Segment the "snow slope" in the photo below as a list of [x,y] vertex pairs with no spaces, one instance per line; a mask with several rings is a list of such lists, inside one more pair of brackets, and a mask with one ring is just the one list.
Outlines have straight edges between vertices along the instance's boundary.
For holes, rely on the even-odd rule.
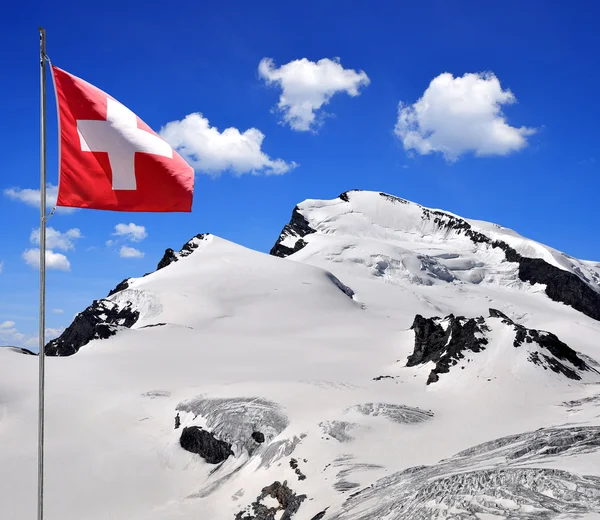
[[[474,240],[475,232],[506,243],[524,257],[537,258],[574,276],[598,293],[598,263],[578,261],[497,226],[462,218],[375,193],[353,191],[334,201],[307,201],[299,205],[272,255],[259,253],[207,234],[195,238],[178,253],[170,252],[155,273],[126,281],[89,311],[106,327],[73,356],[47,358],[47,517],[68,520],[290,519],[294,520],[600,518],[600,382],[596,360],[600,358],[600,321],[549,297],[544,286],[520,279],[518,262],[507,261],[505,250]],[[37,358],[6,349],[0,351],[0,518],[20,520],[35,517]],[[234,454],[220,464],[210,464],[179,446],[184,427],[199,426],[230,445]],[[418,336],[412,327],[417,314],[427,319],[436,316],[437,343],[425,336],[424,345],[439,345],[438,353],[408,367]],[[456,324],[472,319],[486,326],[471,336],[487,341],[476,353],[463,338],[452,352]],[[542,342],[547,330],[578,355],[561,361],[564,352]],[[454,359],[436,381],[426,384],[436,361]],[[574,379],[552,369],[559,361],[582,377]],[[515,346],[519,327],[542,332],[528,333],[519,348]],[[182,428],[174,429],[175,414],[180,413]],[[490,307],[507,315],[490,317]]]

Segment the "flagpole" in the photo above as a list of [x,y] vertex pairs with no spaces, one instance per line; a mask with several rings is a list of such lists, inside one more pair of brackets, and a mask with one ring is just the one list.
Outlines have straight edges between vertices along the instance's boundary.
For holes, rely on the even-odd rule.
[[45,28],[39,27],[40,45],[40,297],[39,320],[39,399],[38,422],[38,486],[37,519],[43,520],[44,490],[44,412],[45,396],[44,392],[45,382],[45,296],[46,282],[45,278],[46,264],[45,258],[46,244],[46,59],[46,39]]

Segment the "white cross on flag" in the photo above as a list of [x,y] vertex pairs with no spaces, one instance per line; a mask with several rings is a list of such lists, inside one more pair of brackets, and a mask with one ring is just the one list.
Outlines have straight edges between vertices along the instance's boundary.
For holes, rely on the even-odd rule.
[[60,169],[58,206],[124,211],[167,212],[191,212],[194,182],[194,170],[181,158],[178,153],[129,109],[104,92],[81,79],[53,66],[53,72],[59,111],[60,133]]

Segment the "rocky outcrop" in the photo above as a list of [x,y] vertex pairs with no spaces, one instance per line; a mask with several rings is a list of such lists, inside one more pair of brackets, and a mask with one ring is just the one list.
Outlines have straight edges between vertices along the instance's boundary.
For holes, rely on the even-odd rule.
[[201,242],[207,238],[210,234],[198,234],[183,245],[179,252],[176,252],[170,248],[166,249],[164,254],[157,266],[157,271],[191,254],[194,250],[198,248]]
[[436,318],[427,319],[417,314],[411,328],[415,334],[415,345],[413,353],[409,356],[406,365],[410,367],[429,362],[435,363],[435,367],[430,373],[427,384],[438,382],[440,373],[446,373],[461,359],[465,357],[465,352],[479,352],[484,349],[488,342],[483,333],[488,330],[483,318],[471,319],[450,315],[443,320]]
[[251,435],[251,437],[256,443],[261,444],[265,442],[265,437],[263,433],[258,431],[254,431]]
[[[298,495],[288,487],[286,480],[282,483],[276,481],[272,484],[264,488],[259,496],[243,511],[241,511],[235,515],[235,520],[275,520],[276,518],[280,520],[291,520],[293,516],[297,513],[302,503],[308,497],[305,495]],[[276,500],[278,505],[269,506],[262,502],[268,497]]]
[[131,278],[128,278],[119,283],[117,286],[108,293],[107,297],[109,297],[115,294],[128,288],[130,283]]
[[538,283],[546,285],[545,292],[552,300],[566,304],[588,316],[600,322],[600,294],[584,281],[576,275],[547,263],[543,259],[523,257],[512,248],[503,243],[493,242],[497,247],[501,247],[505,252],[508,261],[519,263],[519,279],[534,284]]
[[310,225],[306,219],[300,212],[297,205],[293,211],[291,219],[289,223],[285,225],[276,243],[270,251],[271,255],[284,258],[302,249],[307,243],[302,239],[307,235],[317,232]]
[[[563,342],[555,335],[551,333],[527,328],[514,322],[501,312],[494,309],[490,309],[490,317],[497,317],[502,319],[504,323],[512,326],[515,331],[515,335],[514,346],[517,348],[525,344],[535,343],[547,351],[549,355],[542,352],[534,352],[530,353],[530,361],[536,364],[552,370],[574,380],[580,380],[581,378],[577,371],[589,371],[598,372],[594,368],[587,364],[578,354],[578,353]],[[564,364],[563,362],[570,364],[573,368]]]
[[139,318],[140,312],[133,308],[130,302],[124,305],[120,305],[110,300],[104,299],[95,301],[82,312],[77,315],[69,327],[57,338],[46,344],[45,351],[47,356],[69,356],[74,354],[83,346],[95,339],[106,339],[116,334],[119,329],[129,328],[135,324]]
[[[427,318],[417,315],[412,326],[415,336],[414,352],[408,357],[406,366],[410,367],[432,362],[436,364],[428,376],[427,385],[439,381],[440,374],[446,373],[469,353],[478,353],[485,349],[489,342],[487,337],[490,327],[483,317],[469,319],[450,315],[445,318]],[[489,309],[490,318],[501,320],[503,324],[513,329],[514,333],[513,347],[518,348],[528,348],[529,352],[528,361],[545,369],[549,369],[572,380],[582,380],[582,373],[587,372],[600,375],[598,371],[589,364],[574,350],[552,333],[528,328],[516,323],[498,310]]]
[[198,454],[207,462],[211,464],[218,464],[226,460],[229,456],[233,455],[230,444],[214,437],[212,433],[205,430],[197,426],[190,426],[183,429],[180,439],[180,446],[187,451]]

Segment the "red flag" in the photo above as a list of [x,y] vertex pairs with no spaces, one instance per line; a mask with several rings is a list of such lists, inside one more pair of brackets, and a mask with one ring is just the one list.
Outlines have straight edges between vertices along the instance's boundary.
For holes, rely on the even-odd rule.
[[191,212],[195,171],[159,136],[129,109],[104,92],[83,80],[52,65],[59,112],[60,132],[60,172],[58,206],[121,211],[164,212]]

